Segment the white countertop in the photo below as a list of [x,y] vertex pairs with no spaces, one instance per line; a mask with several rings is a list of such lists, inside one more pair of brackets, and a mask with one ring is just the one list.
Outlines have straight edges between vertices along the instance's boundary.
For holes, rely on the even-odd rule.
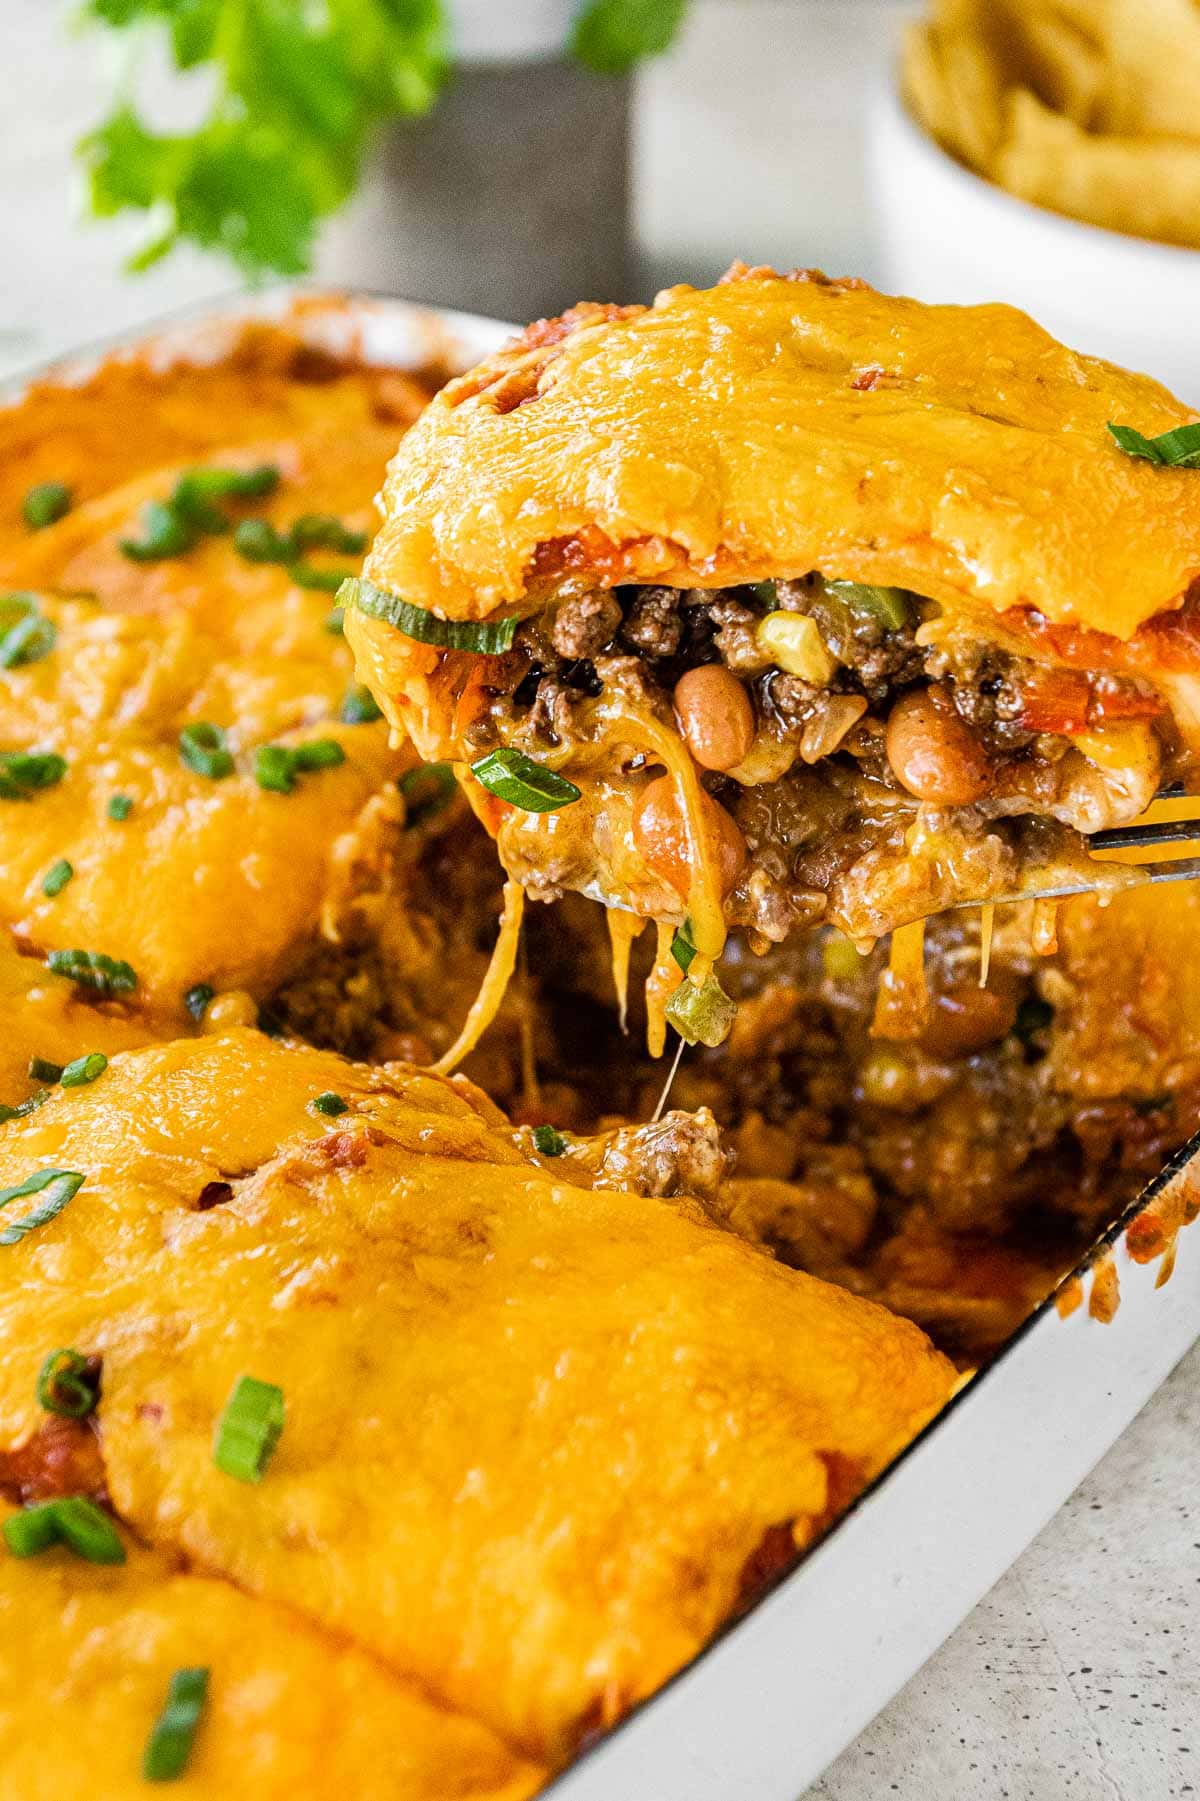
[[[828,1801],[1171,1801],[1200,1792],[1200,1358],[1197,1348],[1058,1516],[952,1638],[809,1793]],[[883,65],[902,7],[889,0],[697,0],[685,44],[638,79],[635,182],[637,232],[648,282],[709,278],[730,260],[818,263],[835,273],[873,273],[873,250],[862,185],[858,106],[867,83]],[[142,236],[140,226],[79,226],[69,146],[102,105],[95,42],[69,39],[65,7],[0,0],[7,81],[0,124],[0,371],[232,287],[227,269],[188,256],[135,283],[119,275],[120,256]]]

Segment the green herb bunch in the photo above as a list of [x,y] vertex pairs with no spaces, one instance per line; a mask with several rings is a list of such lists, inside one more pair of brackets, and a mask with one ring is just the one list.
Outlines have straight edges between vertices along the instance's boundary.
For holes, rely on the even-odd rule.
[[[127,87],[105,120],[79,143],[93,212],[102,218],[132,209],[148,213],[153,231],[128,266],[145,270],[183,242],[229,256],[249,279],[302,273],[309,265],[317,225],[354,193],[372,135],[385,123],[423,115],[433,106],[450,70],[451,46],[446,0],[84,0],[84,18],[130,36],[135,47],[165,33],[173,66],[181,72],[202,71],[212,80],[210,109],[195,129],[179,133],[150,130]],[[619,73],[670,45],[689,0],[583,0],[568,36],[570,52],[598,73]]]

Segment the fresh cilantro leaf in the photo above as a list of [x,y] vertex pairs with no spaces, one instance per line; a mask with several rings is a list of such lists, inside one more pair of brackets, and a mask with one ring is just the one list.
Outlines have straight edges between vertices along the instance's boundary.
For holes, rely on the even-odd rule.
[[570,48],[576,57],[594,71],[605,74],[623,74],[642,58],[659,54],[671,45],[684,19],[689,0],[586,0],[572,26]]

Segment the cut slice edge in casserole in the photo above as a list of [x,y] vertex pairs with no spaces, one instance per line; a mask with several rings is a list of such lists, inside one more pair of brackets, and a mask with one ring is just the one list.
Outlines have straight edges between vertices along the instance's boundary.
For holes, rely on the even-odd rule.
[[[1135,820],[1165,783],[1190,778],[1200,746],[1200,421],[1155,382],[1069,351],[1013,308],[931,306],[879,294],[862,283],[738,268],[714,290],[669,289],[650,308],[585,306],[538,325],[438,395],[392,461],[383,495],[384,520],[346,615],[363,676],[425,757],[452,760],[514,883],[539,899],[573,888],[659,927],[664,959],[673,933],[697,995],[732,928],[760,949],[818,921],[867,941],[944,908],[1059,883],[1088,853],[1081,834]],[[1106,880],[1117,886],[1138,876],[1110,865]]]

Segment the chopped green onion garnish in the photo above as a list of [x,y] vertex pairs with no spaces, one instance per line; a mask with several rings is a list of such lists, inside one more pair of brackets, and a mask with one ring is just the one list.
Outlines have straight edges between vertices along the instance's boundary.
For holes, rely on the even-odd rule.
[[312,1110],[327,1117],[337,1117],[348,1111],[349,1104],[342,1096],[330,1091],[326,1091],[315,1097],[311,1103]]
[[106,809],[109,819],[118,823],[124,822],[129,816],[133,808],[133,800],[129,795],[118,793],[109,798]]
[[54,622],[41,614],[37,597],[31,594],[14,593],[0,596],[0,668],[10,669],[39,661],[53,649],[57,639],[57,629]]
[[247,471],[199,468],[185,472],[178,480],[169,500],[149,502],[142,513],[142,540],[121,540],[121,550],[134,561],[148,562],[181,555],[192,549],[201,535],[215,535],[228,531],[231,522],[227,514],[213,502],[221,497],[257,498],[269,493],[278,485],[279,472],[274,466],[266,465]]
[[295,786],[295,774],[292,753],[287,747],[273,744],[258,747],[255,752],[254,769],[255,778],[259,787],[265,790],[282,793],[290,793]]
[[777,608],[777,583],[772,579],[751,584],[751,589],[757,601],[769,610]]
[[686,974],[697,953],[697,949],[692,934],[691,919],[686,919],[674,933],[670,948],[671,954],[678,967]]
[[285,1401],[281,1387],[243,1375],[235,1385],[218,1424],[214,1446],[214,1462],[224,1473],[244,1482],[256,1482],[260,1480],[279,1440],[285,1421]]
[[733,1001],[727,996],[714,976],[709,976],[699,988],[686,977],[673,994],[666,1008],[666,1019],[688,1044],[702,1043],[712,1049],[724,1042],[732,1026],[737,1010]]
[[64,1072],[64,1067],[35,1055],[29,1060],[28,1073],[30,1079],[41,1083],[58,1084]]
[[254,770],[256,781],[262,789],[288,794],[294,788],[296,775],[335,766],[345,761],[345,753],[339,742],[333,739],[320,739],[294,747],[275,745],[260,746],[256,751]]
[[63,1088],[87,1085],[96,1080],[108,1066],[108,1060],[105,1054],[97,1051],[83,1055],[71,1061],[62,1071],[60,1082]]
[[36,1194],[44,1194],[45,1198],[27,1215],[0,1233],[0,1245],[13,1245],[29,1233],[52,1220],[63,1210],[84,1183],[85,1176],[79,1172],[45,1169],[36,1172],[20,1184],[0,1191],[0,1209],[14,1200]]
[[890,629],[898,629],[910,622],[912,615],[912,601],[910,595],[901,588],[863,584],[839,580],[828,580],[825,585],[828,591],[844,601],[852,610],[871,616]]
[[418,641],[445,648],[488,654],[500,654],[510,649],[520,620],[514,616],[486,622],[445,620],[377,587],[362,576],[346,581],[338,597],[343,607],[353,605],[360,611],[393,626],[403,634]]
[[61,781],[67,770],[66,760],[56,753],[0,752],[0,799],[15,800],[29,800],[34,793],[55,786]]
[[127,1561],[124,1546],[110,1519],[95,1502],[83,1496],[69,1496],[41,1502],[7,1518],[3,1524],[3,1534],[10,1553],[19,1558],[37,1555],[59,1541],[85,1561],[99,1564],[118,1565]]
[[234,547],[247,562],[281,564],[292,560],[294,549],[287,537],[283,536],[270,521],[259,519],[247,519],[240,522],[234,534]]
[[306,514],[297,519],[289,531],[292,544],[300,551],[323,549],[346,555],[361,555],[366,549],[369,536],[365,533],[348,527],[333,514]]
[[38,1375],[36,1392],[38,1403],[46,1411],[69,1418],[82,1419],[94,1412],[98,1401],[98,1392],[91,1362],[86,1356],[71,1348],[53,1350],[45,1359]]
[[59,1541],[59,1534],[53,1501],[31,1506],[4,1519],[2,1530],[8,1551],[14,1557],[23,1559],[40,1554]]
[[40,1089],[15,1106],[0,1104],[0,1123],[6,1123],[12,1119],[31,1115],[50,1098],[49,1089]]
[[74,873],[73,865],[65,858],[59,858],[47,871],[41,883],[43,894],[50,898],[57,896],[71,880]]
[[102,1564],[123,1564],[126,1559],[125,1549],[110,1519],[95,1502],[83,1496],[70,1496],[54,1502],[59,1533],[62,1539],[75,1554],[90,1562]]
[[143,1779],[148,1782],[174,1781],[183,1775],[189,1762],[208,1691],[209,1669],[200,1667],[178,1669],[171,1677],[164,1706],[148,1738],[143,1755],[142,1770]]
[[71,490],[67,485],[59,481],[50,480],[36,485],[25,494],[22,510],[25,521],[32,530],[41,530],[55,523],[66,515],[71,506]]
[[318,739],[296,746],[292,753],[294,768],[301,772],[310,772],[340,765],[345,761],[345,752],[341,744],[335,739]]
[[[271,522],[256,520],[242,521],[235,534],[235,547],[247,561],[292,565],[292,578],[304,586],[328,588],[334,592],[346,575],[346,571],[314,571],[303,561],[306,550],[323,549],[349,555],[360,555],[367,545],[367,534],[349,529],[334,515],[312,514],[301,516],[288,530],[280,532]],[[297,570],[314,579],[302,579]]]
[[1146,460],[1156,465],[1183,469],[1200,468],[1200,423],[1194,423],[1175,428],[1153,438],[1148,438],[1134,428],[1109,422],[1107,429],[1121,450],[1131,456]]
[[287,564],[287,574],[295,585],[308,590],[325,591],[336,594],[351,577],[346,569],[322,569],[301,558]]
[[112,958],[102,953],[93,953],[78,949],[52,950],[47,957],[47,967],[53,972],[67,977],[79,985],[91,989],[104,998],[133,991],[137,985],[137,974],[127,962]]
[[527,812],[542,813],[556,811],[581,799],[581,790],[572,783],[520,751],[510,747],[502,747],[471,763],[472,773],[483,786],[499,798]]
[[343,699],[339,714],[341,722],[347,724],[361,724],[372,723],[382,718],[382,712],[369,688],[364,685],[356,684],[349,689]]
[[169,502],[151,501],[143,509],[141,517],[142,537],[138,539],[124,538],[120,540],[120,549],[129,560],[145,563],[169,559],[184,554],[194,546],[197,536],[196,528]]
[[194,1021],[199,1022],[203,1017],[214,996],[215,991],[211,985],[201,982],[189,989],[184,996],[184,1004],[187,1011]]
[[234,772],[234,760],[227,746],[223,729],[209,722],[201,721],[184,726],[179,735],[179,750],[183,762],[195,772],[213,780],[222,780]]
[[532,1134],[533,1144],[540,1154],[547,1157],[557,1157],[563,1155],[567,1148],[566,1139],[554,1128],[548,1124],[543,1124],[534,1128]]

